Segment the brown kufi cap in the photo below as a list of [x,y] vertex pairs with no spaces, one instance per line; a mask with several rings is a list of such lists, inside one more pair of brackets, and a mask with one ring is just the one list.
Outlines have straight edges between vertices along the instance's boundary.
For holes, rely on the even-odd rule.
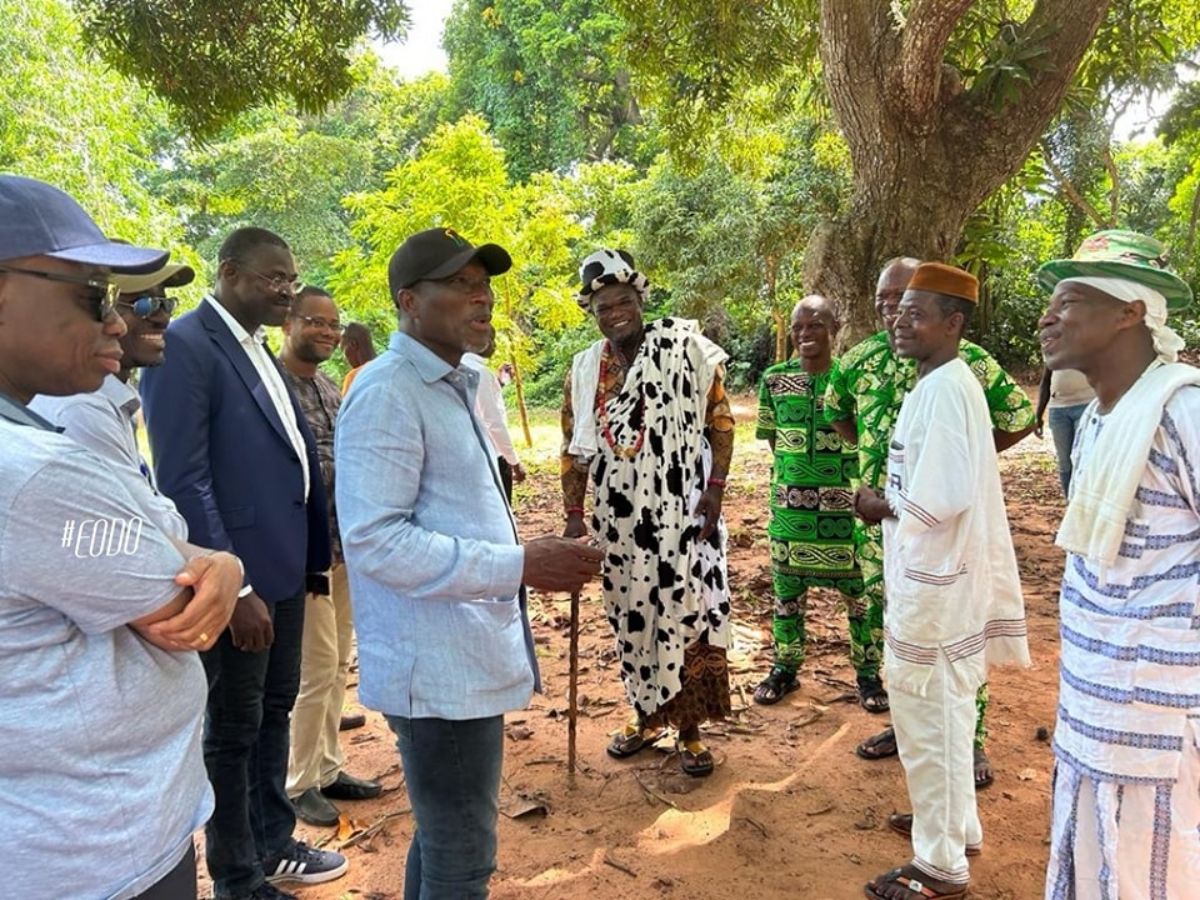
[[927,262],[921,264],[915,271],[907,287],[908,290],[931,292],[961,299],[978,304],[979,284],[975,276],[961,269],[941,263]]

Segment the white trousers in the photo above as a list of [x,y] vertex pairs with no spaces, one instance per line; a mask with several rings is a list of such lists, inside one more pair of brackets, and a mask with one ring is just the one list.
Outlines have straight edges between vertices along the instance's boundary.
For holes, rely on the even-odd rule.
[[1190,900],[1200,896],[1200,721],[1191,719],[1177,781],[1166,784],[1121,784],[1098,779],[1060,757],[1056,763],[1053,799],[1052,845],[1045,894],[1046,900]]
[[326,787],[336,779],[345,761],[339,740],[339,730],[351,653],[353,629],[347,573],[344,564],[338,564],[331,571],[330,596],[311,594],[307,596],[302,640],[301,673],[298,693],[291,716],[289,769],[286,789],[289,796],[294,798],[308,789]]
[[[983,835],[975,798],[973,751],[976,714],[975,695],[980,684],[957,673],[940,653],[938,661],[926,675],[923,695],[905,688],[905,677],[889,678],[889,697],[898,750],[905,773],[913,815],[912,844],[915,867],[934,879],[955,884],[966,884],[970,878],[965,849],[982,846]],[[896,658],[885,645],[885,671],[895,676],[915,665]]]

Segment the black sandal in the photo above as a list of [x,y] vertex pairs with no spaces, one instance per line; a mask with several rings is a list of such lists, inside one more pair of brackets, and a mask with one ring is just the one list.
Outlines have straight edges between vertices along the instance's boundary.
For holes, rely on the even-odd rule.
[[654,744],[666,734],[665,729],[637,729],[631,733],[626,729],[614,735],[613,739],[606,749],[607,754],[616,759],[624,759],[633,756]]
[[878,676],[869,677],[859,676],[857,680],[859,700],[861,707],[871,713],[877,714],[889,711],[890,706],[887,692]]
[[760,705],[772,705],[778,703],[789,693],[798,689],[799,683],[794,674],[777,667],[772,669],[768,676],[754,689],[753,700]]
[[860,758],[871,761],[884,759],[899,754],[894,729],[890,727],[872,736],[857,745],[855,752]]
[[711,775],[715,767],[715,760],[712,753],[700,741],[688,742],[679,741],[676,746],[680,756],[681,771],[688,776],[699,778]]

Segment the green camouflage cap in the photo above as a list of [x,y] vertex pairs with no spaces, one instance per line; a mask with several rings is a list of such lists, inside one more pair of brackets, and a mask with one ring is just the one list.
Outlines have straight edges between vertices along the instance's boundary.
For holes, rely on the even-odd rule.
[[1127,230],[1105,230],[1092,235],[1083,241],[1073,258],[1048,261],[1039,268],[1037,275],[1040,285],[1052,291],[1060,280],[1076,277],[1112,277],[1126,279],[1150,287],[1163,295],[1169,309],[1179,309],[1188,306],[1192,299],[1192,291],[1189,285],[1167,267],[1167,250],[1164,244],[1149,236]]

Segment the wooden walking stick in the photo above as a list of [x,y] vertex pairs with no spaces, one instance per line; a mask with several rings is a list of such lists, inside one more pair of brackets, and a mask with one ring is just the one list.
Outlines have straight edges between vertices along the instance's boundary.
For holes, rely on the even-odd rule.
[[578,653],[579,631],[580,591],[571,593],[569,651],[568,744],[568,775],[573,777],[576,771],[576,739],[578,712],[577,696],[578,688]]

